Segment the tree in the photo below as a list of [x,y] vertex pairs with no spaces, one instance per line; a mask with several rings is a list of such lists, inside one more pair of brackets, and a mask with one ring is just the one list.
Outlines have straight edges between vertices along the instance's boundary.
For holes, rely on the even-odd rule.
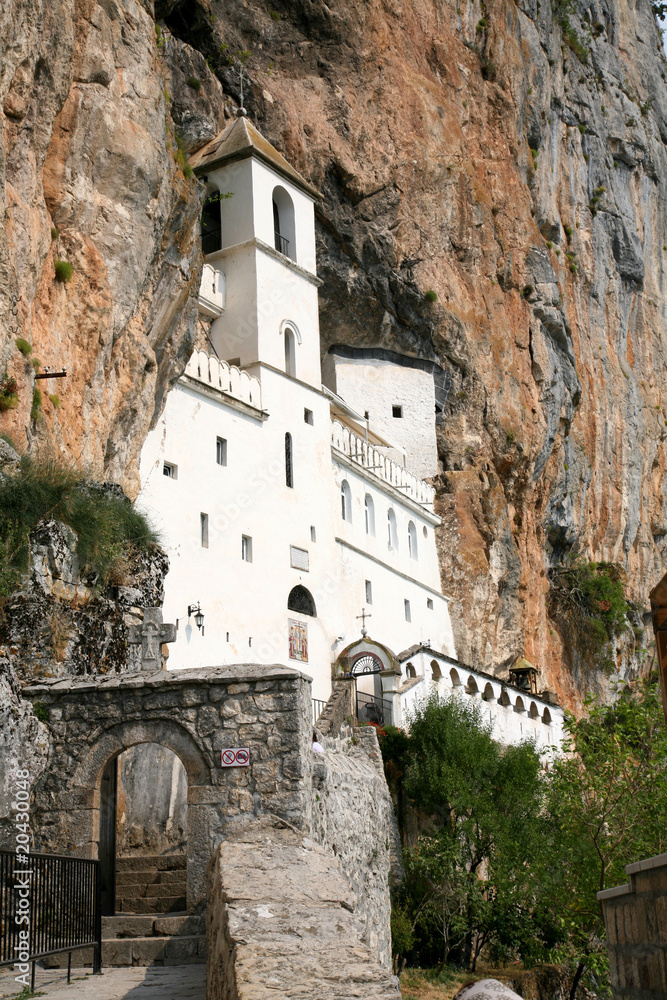
[[500,956],[529,950],[528,941],[534,942],[537,930],[531,916],[536,892],[530,860],[540,842],[542,787],[543,781],[539,758],[531,742],[504,748],[492,738],[491,726],[482,720],[479,705],[458,698],[433,698],[410,718],[409,759],[404,789],[414,811],[422,816],[417,844],[405,853],[406,877],[401,903],[412,918],[417,947],[441,965],[453,959],[473,970],[482,949],[487,946]]
[[626,882],[625,865],[664,851],[667,834],[667,740],[658,685],[654,677],[637,688],[623,687],[615,704],[606,707],[591,699],[586,703],[587,714],[579,720],[567,715],[565,755],[554,762],[547,788],[546,815],[549,840],[543,853],[543,900],[566,931],[566,950],[575,968],[571,997],[575,996],[578,983],[587,967],[599,979],[607,960],[603,918],[596,892]]

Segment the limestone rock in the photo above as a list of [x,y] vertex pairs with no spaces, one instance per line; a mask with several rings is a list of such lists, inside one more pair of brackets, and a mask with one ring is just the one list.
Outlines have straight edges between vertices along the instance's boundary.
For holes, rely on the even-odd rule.
[[457,993],[454,1000],[521,1000],[520,995],[515,992],[506,985],[495,979],[483,979],[473,984],[466,986]]
[[0,646],[0,847],[13,850],[16,845],[15,813],[12,807],[17,789],[18,771],[29,770],[28,791],[33,787],[45,769],[50,745],[48,728],[35,717],[32,704],[22,699],[15,664],[15,657],[7,647]]

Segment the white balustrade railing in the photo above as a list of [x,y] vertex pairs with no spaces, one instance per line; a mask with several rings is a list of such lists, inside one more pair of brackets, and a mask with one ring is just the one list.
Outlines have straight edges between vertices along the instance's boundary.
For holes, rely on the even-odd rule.
[[392,460],[378,448],[372,445],[337,420],[332,420],[332,443],[335,448],[397,489],[402,493],[420,504],[427,506],[434,504],[435,489],[423,480],[415,476]]
[[210,355],[204,350],[195,350],[187,364],[185,374],[201,382],[230,395],[261,410],[262,406],[260,380],[237,367]]
[[225,277],[223,272],[215,268],[211,264],[205,263],[203,267],[198,302],[199,311],[210,317],[217,317],[224,311]]

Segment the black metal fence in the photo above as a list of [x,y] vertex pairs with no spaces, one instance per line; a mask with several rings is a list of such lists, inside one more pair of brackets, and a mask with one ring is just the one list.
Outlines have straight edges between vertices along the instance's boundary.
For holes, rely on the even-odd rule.
[[24,856],[25,862],[19,863],[16,853],[0,850],[0,965],[25,965],[32,963],[31,988],[34,988],[34,964],[36,960],[54,954],[69,952],[68,981],[71,964],[71,952],[82,947],[94,947],[93,972],[99,972],[101,967],[100,861],[35,853]]
[[364,722],[373,723],[382,726],[392,724],[391,711],[391,704],[390,700],[357,691],[356,699],[357,705],[357,718],[358,722]]
[[286,256],[289,256],[289,240],[276,231],[274,234],[275,240],[275,248],[281,253]]

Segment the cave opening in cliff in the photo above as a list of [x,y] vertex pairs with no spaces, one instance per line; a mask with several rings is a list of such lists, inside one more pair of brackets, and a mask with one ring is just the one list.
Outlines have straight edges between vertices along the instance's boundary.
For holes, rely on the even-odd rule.
[[186,875],[187,861],[187,773],[179,757],[169,749],[157,743],[141,743],[122,752],[109,761],[104,772],[101,786],[99,856],[101,865],[102,905],[104,914],[125,913],[138,914],[178,912],[187,909]]

